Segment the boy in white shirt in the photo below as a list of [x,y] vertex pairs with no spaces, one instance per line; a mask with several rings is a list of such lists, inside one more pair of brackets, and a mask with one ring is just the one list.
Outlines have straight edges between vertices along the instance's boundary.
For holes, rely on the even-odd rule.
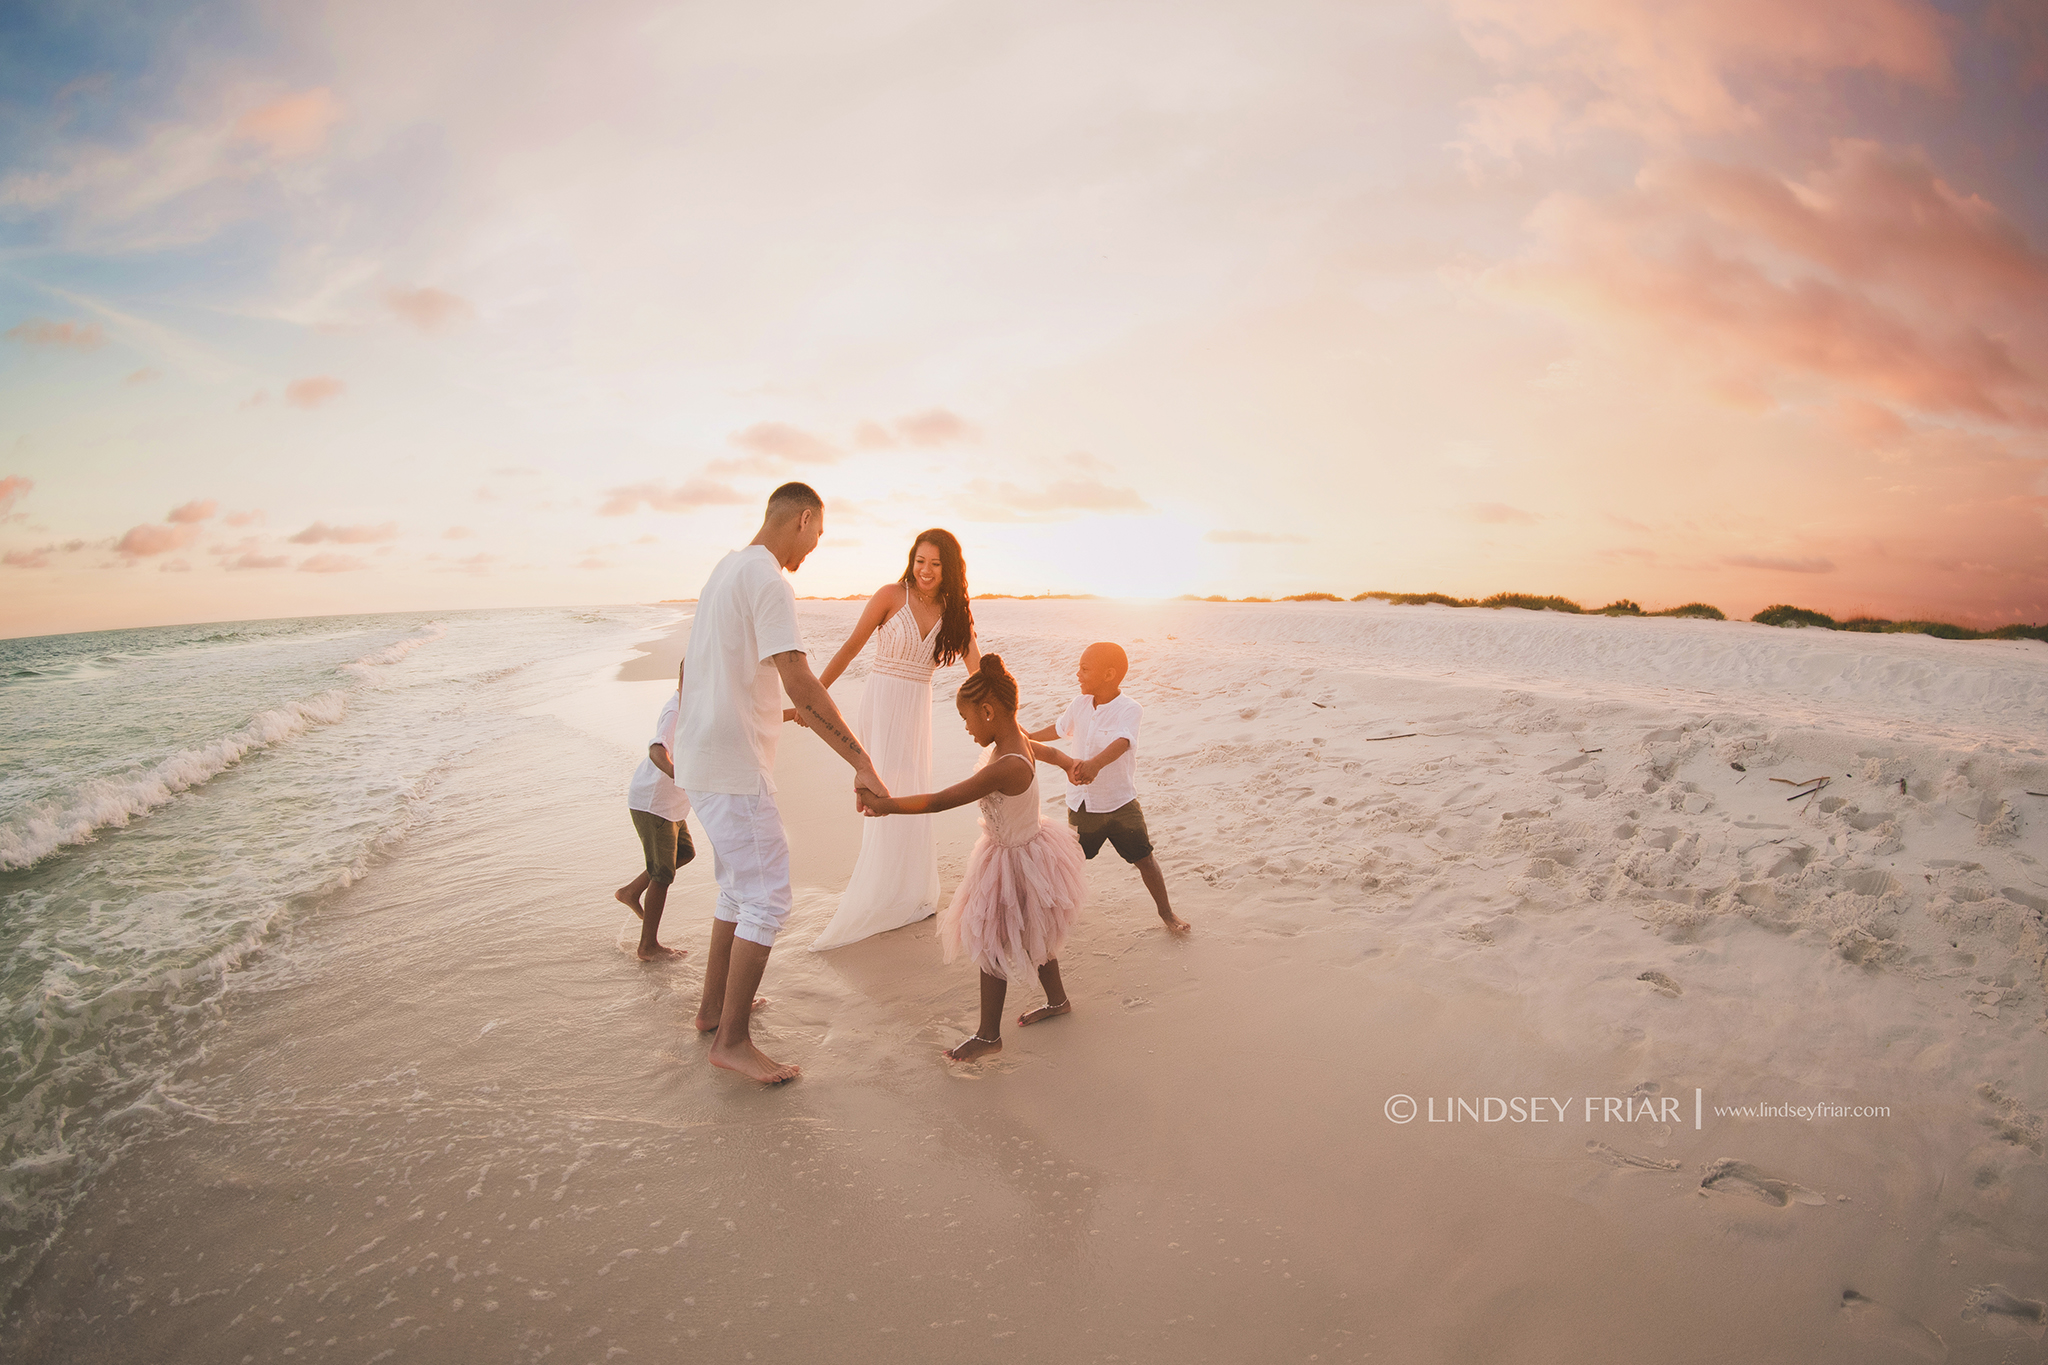
[[646,757],[640,762],[629,783],[629,813],[643,849],[644,870],[614,895],[643,922],[636,956],[643,961],[673,960],[685,956],[687,950],[674,950],[658,943],[658,931],[668,891],[678,869],[694,859],[694,846],[685,821],[691,807],[687,797],[674,781],[674,747],[682,678],[680,665],[677,691],[669,695],[660,714]]
[[1078,759],[1070,775],[1069,816],[1086,857],[1092,860],[1106,839],[1126,862],[1136,867],[1167,929],[1185,933],[1191,926],[1174,913],[1150,841],[1135,787],[1135,748],[1142,711],[1137,703],[1119,691],[1129,665],[1125,651],[1115,643],[1097,642],[1084,649],[1076,673],[1081,694],[1055,724],[1027,736],[1033,740],[1071,739],[1071,751]]

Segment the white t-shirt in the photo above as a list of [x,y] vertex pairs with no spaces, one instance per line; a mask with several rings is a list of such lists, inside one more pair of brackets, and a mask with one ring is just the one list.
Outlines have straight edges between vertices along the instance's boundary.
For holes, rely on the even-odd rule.
[[1135,756],[1142,708],[1127,695],[1121,694],[1099,708],[1088,694],[1081,694],[1054,725],[1057,736],[1071,741],[1067,751],[1075,760],[1088,761],[1118,738],[1129,740],[1130,748],[1101,770],[1090,785],[1070,785],[1067,801],[1070,809],[1099,813],[1114,811],[1136,799]]
[[[644,811],[670,821],[682,821],[691,810],[686,794],[648,757],[643,757],[633,774],[628,791],[630,809]],[[649,745],[660,745],[667,753],[672,768],[675,760],[675,734],[679,712],[679,693],[669,692]]]
[[750,545],[723,557],[700,593],[687,650],[675,754],[678,783],[687,790],[749,796],[774,792],[772,771],[782,719],[783,695],[773,655],[802,648],[792,589],[771,552],[761,545]]

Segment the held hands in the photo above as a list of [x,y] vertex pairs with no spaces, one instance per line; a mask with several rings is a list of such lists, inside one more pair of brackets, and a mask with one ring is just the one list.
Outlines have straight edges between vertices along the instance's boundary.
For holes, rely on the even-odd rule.
[[811,728],[807,719],[794,708],[784,708],[782,717],[785,722],[793,722],[806,729]]
[[1070,781],[1076,785],[1089,785],[1100,770],[1100,766],[1095,760],[1077,760],[1073,764],[1069,774]]
[[874,815],[890,814],[892,810],[883,808],[891,805],[887,788],[870,764],[864,763],[855,769],[854,777],[856,808],[861,814]]

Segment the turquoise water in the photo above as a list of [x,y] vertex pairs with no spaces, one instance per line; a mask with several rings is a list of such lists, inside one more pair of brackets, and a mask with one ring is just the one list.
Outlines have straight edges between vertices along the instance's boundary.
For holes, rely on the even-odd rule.
[[175,1094],[179,1072],[202,1056],[211,1030],[258,955],[290,955],[293,928],[405,839],[417,802],[469,752],[514,730],[520,710],[556,695],[679,614],[670,608],[623,607],[316,618],[161,628],[0,641],[0,1172],[0,1299],[20,1283],[78,1195],[126,1143],[185,1107]]

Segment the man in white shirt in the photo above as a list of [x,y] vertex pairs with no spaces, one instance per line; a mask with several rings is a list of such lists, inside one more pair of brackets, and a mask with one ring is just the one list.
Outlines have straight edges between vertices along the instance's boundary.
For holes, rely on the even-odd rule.
[[628,791],[630,816],[643,850],[643,871],[614,895],[642,920],[637,955],[641,961],[675,960],[685,956],[687,951],[668,948],[657,940],[668,891],[678,869],[693,860],[696,852],[685,821],[690,809],[686,795],[674,782],[674,755],[682,672],[679,668],[678,689],[667,696],[646,754],[631,778]]
[[1134,700],[1120,693],[1120,685],[1128,670],[1127,654],[1112,642],[1097,642],[1084,649],[1076,672],[1080,693],[1056,723],[1028,735],[1033,740],[1068,739],[1073,755],[1082,756],[1072,770],[1068,800],[1070,825],[1074,828],[1085,856],[1093,860],[1106,840],[1138,871],[1165,926],[1173,932],[1186,932],[1191,927],[1173,911],[1150,841],[1135,784],[1135,751],[1142,711]]
[[811,671],[797,625],[794,594],[782,571],[797,571],[822,536],[824,510],[820,495],[803,483],[787,483],[771,493],[762,527],[748,547],[723,557],[700,592],[686,656],[677,735],[676,774],[713,848],[719,892],[696,1027],[716,1032],[709,1056],[712,1064],[768,1084],[795,1078],[800,1068],[769,1059],[751,1042],[750,1016],[769,954],[791,906],[788,849],[774,796],[773,769],[784,690],[804,724],[852,765],[855,786],[882,792],[880,780],[848,724]]

